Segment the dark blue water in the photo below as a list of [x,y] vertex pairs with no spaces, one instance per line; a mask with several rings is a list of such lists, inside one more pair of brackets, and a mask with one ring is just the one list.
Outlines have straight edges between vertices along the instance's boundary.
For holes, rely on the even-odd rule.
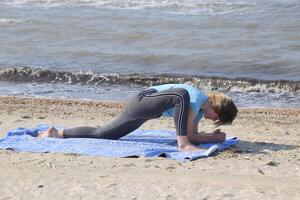
[[[282,79],[295,82],[291,85],[299,85],[300,77],[300,2],[296,0],[170,0],[163,1],[155,0],[67,0],[0,0],[0,70],[10,69],[14,66],[47,69],[54,73],[62,70],[72,73],[80,72],[95,74],[107,73],[128,74],[138,74],[144,76],[167,74],[191,77],[224,77],[230,79],[242,78],[246,80],[250,78],[258,81],[269,80],[278,81]],[[86,85],[80,86],[64,82],[58,87],[54,81],[40,83],[29,83],[25,76],[19,76],[18,80],[8,77],[2,78],[1,86],[1,94],[6,95],[14,94],[23,95],[39,95],[53,97],[88,98],[94,98],[122,99],[113,95],[115,88],[121,87],[120,91],[134,91],[146,86],[115,85],[99,86]],[[248,89],[237,85],[225,91],[238,98],[243,106],[299,107],[299,90],[283,90],[275,87],[271,92],[264,89],[265,84],[254,84],[261,89]],[[100,95],[104,91],[110,91],[101,96],[93,93],[99,89]],[[77,91],[85,94],[76,96]]]

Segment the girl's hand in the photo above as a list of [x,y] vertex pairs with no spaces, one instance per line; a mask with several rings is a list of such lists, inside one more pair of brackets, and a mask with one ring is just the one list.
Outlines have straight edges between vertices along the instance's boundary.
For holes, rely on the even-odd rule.
[[224,141],[226,137],[226,133],[220,131],[222,130],[218,129],[213,132],[215,141],[218,142],[224,142]]
[[212,133],[217,134],[221,132],[221,129],[217,129]]

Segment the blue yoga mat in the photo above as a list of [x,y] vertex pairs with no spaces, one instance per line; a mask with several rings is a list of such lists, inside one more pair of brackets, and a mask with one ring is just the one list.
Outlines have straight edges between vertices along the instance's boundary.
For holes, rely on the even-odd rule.
[[[198,145],[205,149],[194,152],[183,152],[177,150],[176,136],[175,132],[170,131],[150,130],[137,130],[122,138],[117,140],[96,139],[84,138],[72,138],[68,139],[46,138],[41,139],[36,137],[39,131],[47,130],[50,126],[48,125],[38,125],[37,127],[30,129],[22,128],[18,128],[7,133],[6,137],[0,139],[0,149],[12,149],[16,151],[37,152],[54,152],[73,153],[85,155],[115,157],[137,157],[141,156],[148,157],[153,157],[162,156],[181,161],[189,161],[201,158],[207,157],[216,151],[220,151],[230,147],[238,142],[238,139],[235,137],[227,139],[222,143],[215,143]],[[57,128],[61,128],[63,127],[55,126]]]

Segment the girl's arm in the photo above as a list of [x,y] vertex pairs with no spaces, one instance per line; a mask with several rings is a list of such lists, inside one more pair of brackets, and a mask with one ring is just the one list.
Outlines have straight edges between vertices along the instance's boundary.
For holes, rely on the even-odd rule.
[[191,143],[195,144],[206,143],[217,143],[222,142],[225,140],[226,134],[220,131],[220,129],[219,129],[212,133],[204,133],[206,134],[200,133],[198,131],[198,124],[195,120],[196,115],[194,111],[191,109],[189,110],[188,123],[188,139]]

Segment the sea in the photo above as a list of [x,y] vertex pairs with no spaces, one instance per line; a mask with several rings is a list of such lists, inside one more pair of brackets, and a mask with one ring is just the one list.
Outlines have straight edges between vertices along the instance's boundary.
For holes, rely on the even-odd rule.
[[231,96],[239,107],[264,108],[300,108],[300,0],[0,0],[0,95],[47,98],[125,101],[138,91],[156,84],[188,82],[195,85],[205,92],[219,91]]

